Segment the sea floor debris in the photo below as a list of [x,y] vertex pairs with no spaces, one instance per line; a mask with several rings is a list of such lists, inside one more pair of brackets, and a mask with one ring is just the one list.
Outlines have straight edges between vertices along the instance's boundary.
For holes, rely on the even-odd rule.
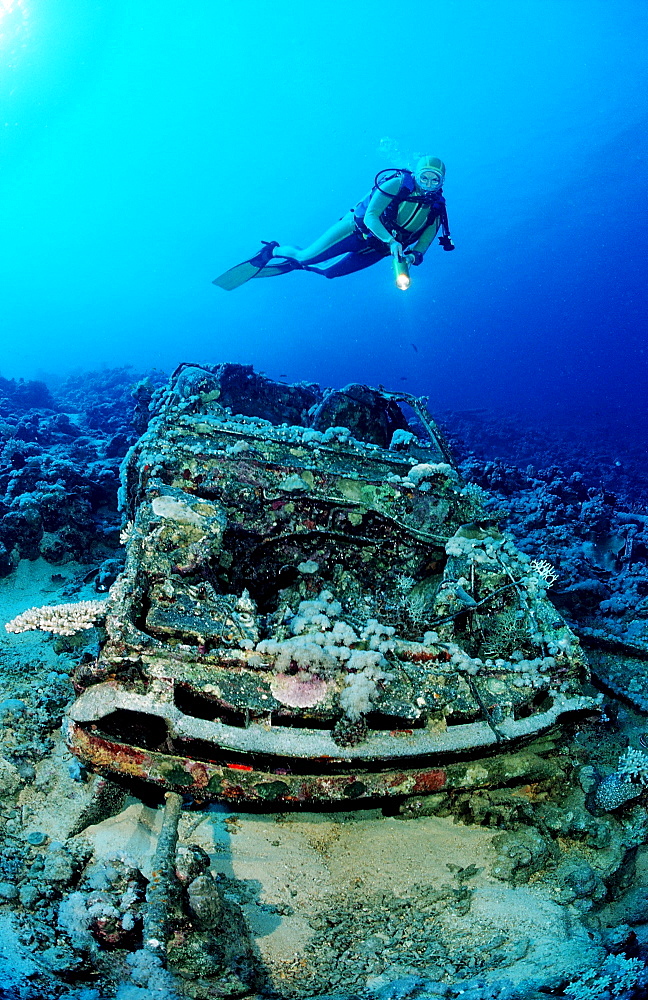
[[[41,632],[1,635],[0,737],[0,922],[3,943],[0,960],[3,987],[20,999],[141,1000],[150,996],[305,998],[447,997],[451,1000],[540,1000],[548,995],[626,1000],[646,996],[648,823],[642,735],[648,727],[641,705],[606,694],[600,707],[580,660],[566,683],[582,685],[583,709],[516,744],[495,740],[479,757],[474,744],[435,766],[456,777],[442,785],[376,801],[342,799],[321,807],[291,804],[285,796],[246,808],[185,795],[182,810],[173,798],[167,816],[166,852],[156,855],[164,812],[162,795],[174,783],[131,784],[117,773],[95,774],[69,752],[58,729],[66,706],[73,701],[72,677],[85,693],[107,636],[100,625],[81,633],[48,638]],[[97,599],[87,566],[23,560],[0,583],[2,621],[9,621],[29,607]],[[291,620],[325,612],[298,606],[307,596],[314,604],[322,593],[321,560],[313,550],[300,552],[295,587],[313,585],[313,593],[297,594],[283,643],[300,637]],[[310,679],[296,692],[272,670],[276,692],[299,702],[286,708],[309,715],[332,677]],[[469,572],[453,592],[465,621],[473,594]],[[368,738],[362,725],[348,744],[335,744],[337,756],[357,754]],[[260,601],[241,609],[237,629],[253,631]],[[169,642],[169,617],[151,627],[155,641]],[[154,919],[156,885],[169,902],[162,919]],[[346,622],[344,601],[320,633]],[[417,644],[411,616],[392,625],[413,630],[400,641]],[[388,646],[378,651],[389,665],[377,664],[380,673],[393,673]],[[201,654],[206,668],[223,632]],[[372,677],[381,698],[392,681]],[[619,678],[623,677],[623,650],[613,657]],[[167,938],[163,955],[145,943]],[[201,594],[189,594],[184,623]],[[579,649],[570,634],[569,657]],[[549,606],[543,594],[532,608]]]

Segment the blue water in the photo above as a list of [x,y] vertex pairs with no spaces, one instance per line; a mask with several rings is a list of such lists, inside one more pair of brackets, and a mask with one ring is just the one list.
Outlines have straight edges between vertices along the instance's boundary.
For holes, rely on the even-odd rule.
[[[638,431],[646,416],[646,49],[648,9],[644,0],[423,0],[413,3],[266,0],[133,3],[129,0],[4,0],[0,3],[1,251],[2,350],[0,375],[31,378],[124,364],[170,370],[181,360],[250,362],[268,375],[337,385],[356,380],[430,395],[432,408],[485,406],[525,412],[540,423],[584,420]],[[306,245],[367,192],[378,169],[409,164],[421,151],[441,156],[448,166],[445,192],[456,252],[432,248],[405,294],[394,287],[389,262],[334,282],[306,272],[253,282],[229,294],[211,285],[212,277],[258,250],[261,239]]]

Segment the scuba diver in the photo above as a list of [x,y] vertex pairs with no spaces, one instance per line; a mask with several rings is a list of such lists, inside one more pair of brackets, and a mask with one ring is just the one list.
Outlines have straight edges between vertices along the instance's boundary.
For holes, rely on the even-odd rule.
[[419,265],[440,228],[439,242],[445,251],[455,249],[450,236],[442,187],[445,176],[445,165],[439,158],[427,155],[420,158],[414,171],[398,168],[380,171],[369,194],[313,243],[305,249],[269,242],[254,257],[230,269],[212,282],[225,290],[233,290],[252,278],[270,277],[288,273],[294,270],[307,270],[333,279],[371,266],[382,258],[393,256],[398,287],[405,288],[409,285],[408,265]]

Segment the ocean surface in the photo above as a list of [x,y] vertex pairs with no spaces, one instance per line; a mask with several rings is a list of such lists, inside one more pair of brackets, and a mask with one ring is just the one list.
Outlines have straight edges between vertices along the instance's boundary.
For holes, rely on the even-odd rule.
[[[135,4],[126,0],[3,0],[0,4],[1,208],[2,377],[56,380],[66,374],[123,365],[172,371],[180,361],[249,363],[271,376],[337,386],[356,381],[429,395],[432,409],[488,408],[506,414],[524,413],[534,424],[615,435],[620,447],[645,441],[646,357],[646,4],[639,0],[446,0],[442,3],[287,2]],[[370,189],[377,170],[411,165],[422,151],[438,155],[448,164],[444,190],[456,253],[433,245],[406,294],[395,288],[389,262],[332,282],[304,272],[252,283],[228,294],[210,284],[216,275],[259,250],[263,239],[306,246]]]

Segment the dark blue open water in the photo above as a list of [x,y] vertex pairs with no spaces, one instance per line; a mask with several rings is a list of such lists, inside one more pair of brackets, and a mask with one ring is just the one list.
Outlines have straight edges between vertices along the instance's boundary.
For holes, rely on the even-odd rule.
[[[360,381],[430,394],[433,407],[485,407],[526,414],[537,423],[609,425],[637,437],[645,421],[646,175],[646,6],[643,0],[422,0],[418,3],[252,2],[133,3],[128,0],[3,0],[0,4],[0,127],[2,131],[1,376],[30,378],[129,363],[172,370],[180,360],[249,362],[270,375],[333,384]],[[212,277],[258,250],[261,238],[306,245],[363,195],[381,167],[410,164],[419,151],[440,155],[449,167],[445,189],[456,253],[432,249],[405,295],[394,287],[389,262],[335,282],[300,272],[226,293],[211,285]]]

